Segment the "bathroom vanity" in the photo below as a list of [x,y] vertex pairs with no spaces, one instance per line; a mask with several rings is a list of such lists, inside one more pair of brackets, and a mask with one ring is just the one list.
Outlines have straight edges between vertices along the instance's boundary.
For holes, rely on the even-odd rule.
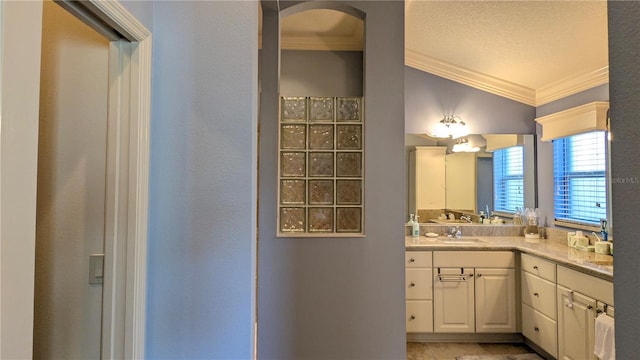
[[580,251],[566,246],[566,241],[542,240],[538,243],[527,243],[523,236],[464,236],[459,239],[443,237],[428,238],[423,235],[418,238],[406,237],[406,290],[407,340],[412,341],[524,341],[546,358],[567,359],[593,359],[594,319],[601,311],[613,316],[613,256]]
[[433,282],[434,302],[434,332],[439,333],[512,333],[516,331],[515,288],[515,257],[513,251],[488,251],[479,253],[474,251],[433,251],[434,278]]

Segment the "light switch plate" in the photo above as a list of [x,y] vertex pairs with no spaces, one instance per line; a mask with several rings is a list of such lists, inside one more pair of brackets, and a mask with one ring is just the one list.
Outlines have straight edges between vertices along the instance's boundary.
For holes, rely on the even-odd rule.
[[103,274],[104,258],[104,254],[90,254],[89,271],[89,284],[103,284]]

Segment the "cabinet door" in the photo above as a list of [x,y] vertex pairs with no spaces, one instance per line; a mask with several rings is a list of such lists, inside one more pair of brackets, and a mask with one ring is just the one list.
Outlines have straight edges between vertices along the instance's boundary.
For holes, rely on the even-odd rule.
[[439,272],[434,268],[434,279],[433,283],[434,291],[434,332],[443,333],[473,333],[475,329],[474,300],[474,293],[473,268],[464,269],[458,268],[439,268]]
[[593,350],[594,350],[595,314],[596,301],[586,296],[559,285],[557,288],[558,324],[558,359],[567,360],[579,360],[596,359]]
[[475,297],[476,319],[476,333],[512,333],[516,332],[516,311],[515,288],[515,269],[487,269],[479,268],[475,270]]
[[[411,203],[415,202],[415,208],[410,209],[417,212],[417,209],[438,209],[440,210],[445,208],[445,163],[446,147],[426,146],[424,147],[417,147],[411,160],[415,178],[410,180],[412,189],[414,193],[411,199]],[[427,219],[422,220],[427,222]]]
[[445,200],[446,207],[450,209],[462,209],[469,210],[475,213],[477,212],[476,205],[476,153],[470,152],[459,152],[446,155],[445,166],[445,177],[446,181]]
[[415,300],[406,300],[406,333],[429,333],[433,332],[433,312],[432,301],[426,300],[417,301]]
[[432,269],[424,269],[418,268],[416,269],[406,269],[405,284],[406,282],[405,293],[405,298],[408,300],[427,300],[432,298]]

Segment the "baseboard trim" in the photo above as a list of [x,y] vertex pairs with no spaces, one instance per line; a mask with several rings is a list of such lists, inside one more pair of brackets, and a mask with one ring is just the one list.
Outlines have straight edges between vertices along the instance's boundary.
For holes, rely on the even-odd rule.
[[459,334],[455,333],[407,333],[406,338],[408,342],[477,342],[500,343],[521,343],[525,341],[521,333],[463,333]]

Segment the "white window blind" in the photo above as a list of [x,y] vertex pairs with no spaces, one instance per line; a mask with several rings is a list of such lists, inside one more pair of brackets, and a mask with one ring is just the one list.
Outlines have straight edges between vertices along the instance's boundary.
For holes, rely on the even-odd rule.
[[606,131],[594,131],[554,140],[554,212],[555,220],[588,225],[598,225],[601,218],[606,218],[607,210],[606,149]]
[[524,193],[523,189],[524,185],[523,174],[523,146],[514,146],[498,150],[493,151],[494,181],[494,210],[501,212],[515,213],[517,208],[524,208]]

